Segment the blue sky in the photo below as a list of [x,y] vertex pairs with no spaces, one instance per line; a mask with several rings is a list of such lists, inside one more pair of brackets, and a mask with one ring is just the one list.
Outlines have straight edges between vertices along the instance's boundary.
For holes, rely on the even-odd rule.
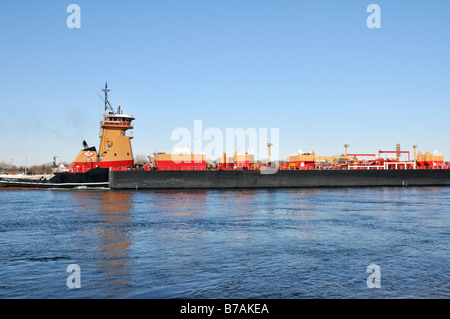
[[[398,142],[407,151],[416,143],[421,151],[439,151],[450,161],[450,60],[450,4],[449,0],[421,1],[346,1],[255,0],[77,1],[48,0],[44,1],[9,1],[2,3],[0,14],[0,106],[3,117],[0,162],[24,164],[27,157],[28,165],[51,162],[54,155],[62,161],[71,162],[80,149],[83,140],[98,148],[98,135],[103,103],[97,95],[107,80],[111,89],[110,100],[113,105],[122,104],[136,117],[133,144],[134,154],[148,155],[155,150],[169,152],[176,142],[171,140],[171,132],[180,126],[193,131],[194,120],[202,120],[203,128],[216,127],[225,132],[226,128],[279,128],[279,156],[283,158],[300,149],[315,150],[318,155],[335,155],[343,153],[343,143],[350,144],[350,153],[376,153],[379,149],[393,150]],[[66,7],[73,2],[81,7],[81,29],[68,29]],[[368,29],[366,7],[373,2],[381,7],[381,29]]]

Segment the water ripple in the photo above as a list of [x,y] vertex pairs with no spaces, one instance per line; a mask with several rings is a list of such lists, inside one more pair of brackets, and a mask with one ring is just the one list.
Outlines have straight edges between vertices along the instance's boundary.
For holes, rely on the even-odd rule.
[[[0,262],[0,298],[449,298],[450,294],[448,265],[450,188],[347,188],[319,189],[156,191],[54,190],[37,191],[5,190],[0,193]],[[67,289],[67,266],[74,263],[81,267],[82,289]],[[367,265],[378,264],[381,270],[381,289],[367,288]]]

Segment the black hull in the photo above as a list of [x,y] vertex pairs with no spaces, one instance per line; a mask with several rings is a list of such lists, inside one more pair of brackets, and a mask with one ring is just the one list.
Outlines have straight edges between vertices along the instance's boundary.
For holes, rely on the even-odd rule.
[[450,170],[294,170],[282,170],[272,174],[265,174],[258,171],[129,171],[110,171],[106,168],[97,168],[84,173],[58,173],[49,180],[17,179],[6,178],[0,179],[0,187],[31,188],[65,188],[88,187],[108,187],[112,189],[219,189],[242,188],[290,188],[313,187],[361,187],[384,186],[450,186]]
[[382,186],[450,186],[450,170],[414,170],[409,170],[280,170],[273,174],[263,174],[258,171],[140,171],[109,171],[109,187],[113,189],[218,189],[241,188],[289,188],[312,187],[359,187]]
[[0,187],[29,188],[65,188],[88,187],[109,187],[108,178],[108,168],[96,168],[84,173],[56,173],[50,180],[42,180],[19,178],[0,178]]

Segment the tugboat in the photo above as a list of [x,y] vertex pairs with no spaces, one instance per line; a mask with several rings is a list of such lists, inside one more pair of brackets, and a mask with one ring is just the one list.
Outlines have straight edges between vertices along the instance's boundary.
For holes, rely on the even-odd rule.
[[65,188],[88,187],[108,187],[108,172],[111,167],[117,170],[127,170],[134,166],[133,154],[131,144],[132,135],[127,135],[127,131],[133,128],[132,122],[135,118],[132,115],[123,113],[123,109],[120,105],[114,110],[108,99],[108,93],[110,90],[106,81],[103,91],[104,93],[104,117],[100,124],[100,143],[98,152],[95,147],[89,147],[85,140],[82,142],[83,148],[75,158],[66,171],[60,171],[56,168],[51,177],[47,179],[43,178],[39,179],[28,178],[6,177],[0,178],[0,187],[33,188]]

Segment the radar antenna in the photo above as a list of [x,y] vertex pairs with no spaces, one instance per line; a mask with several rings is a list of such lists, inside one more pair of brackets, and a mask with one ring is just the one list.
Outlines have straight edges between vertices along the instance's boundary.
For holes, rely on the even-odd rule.
[[104,100],[102,97],[102,99],[105,104],[105,113],[109,108],[110,112],[114,113],[111,105],[108,100],[108,91],[109,93],[110,89],[108,89],[108,86],[106,81],[105,84],[105,88],[101,90],[104,92],[105,96]]

